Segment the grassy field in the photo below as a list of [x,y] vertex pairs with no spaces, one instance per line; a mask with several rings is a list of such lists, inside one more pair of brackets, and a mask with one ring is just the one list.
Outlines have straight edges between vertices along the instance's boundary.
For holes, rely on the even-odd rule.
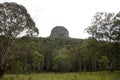
[[0,80],[120,80],[120,72],[115,72],[111,73],[107,72],[79,72],[77,73],[44,73],[36,74],[22,75],[7,75],[7,74],[1,79]]

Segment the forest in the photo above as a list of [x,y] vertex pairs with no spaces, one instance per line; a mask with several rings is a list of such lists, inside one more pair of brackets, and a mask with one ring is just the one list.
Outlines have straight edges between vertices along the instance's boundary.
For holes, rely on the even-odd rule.
[[120,70],[120,59],[119,61],[120,55],[120,12],[116,13],[100,12],[96,13],[90,26],[84,30],[89,34],[90,34],[90,37],[86,39],[64,38],[61,37],[57,38],[45,37],[47,38],[39,37],[38,38],[39,31],[31,17],[27,11],[24,6],[16,4],[17,3],[9,3],[5,2],[7,3],[0,4],[0,79],[4,74],[5,73],[19,74],[30,73],[51,72],[62,72],[60,73],[67,72],[78,72],[83,71],[81,72],[100,71],[107,71],[111,72]]
[[7,70],[10,73],[21,73],[40,72],[65,72],[92,71],[97,71],[106,70],[111,71],[116,70],[120,70],[120,64],[119,60],[120,56],[120,44],[116,43],[107,43],[103,41],[98,41],[92,38],[86,39],[68,39],[54,38],[56,39],[50,38],[32,37],[23,37],[18,39],[17,39],[15,43],[15,47],[12,48],[12,52],[10,53],[14,54],[10,57],[12,58],[8,67]]

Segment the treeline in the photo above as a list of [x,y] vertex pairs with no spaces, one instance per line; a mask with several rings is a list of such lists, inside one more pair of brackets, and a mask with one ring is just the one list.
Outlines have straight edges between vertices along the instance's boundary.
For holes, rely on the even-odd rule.
[[40,72],[54,72],[63,72],[82,71],[92,71],[107,70],[111,71],[116,70],[120,70],[120,64],[119,60],[120,56],[120,44],[116,43],[107,43],[103,41],[97,41],[97,40],[93,38],[85,39],[71,39],[53,38],[49,38],[31,37],[20,37],[22,38],[18,38],[15,43],[15,47],[13,47],[11,51],[12,55],[11,54],[11,59],[9,62],[8,69],[7,67],[7,72],[12,73],[21,73]]
[[91,37],[92,38],[84,39],[85,40],[79,39],[73,39],[53,38],[42,38],[36,37],[39,33],[39,31],[37,27],[35,27],[35,22],[34,22],[24,6],[14,3],[10,3],[6,2],[0,4],[0,16],[1,20],[0,25],[0,79],[4,74],[5,71],[6,73],[6,68],[8,73],[20,73],[41,72],[51,71],[58,72],[62,72],[83,71],[90,71],[107,70],[111,71],[116,70],[120,70],[120,60],[119,62],[120,54],[120,12],[116,13],[99,12],[94,15],[91,25],[86,29],[87,33],[89,33]]

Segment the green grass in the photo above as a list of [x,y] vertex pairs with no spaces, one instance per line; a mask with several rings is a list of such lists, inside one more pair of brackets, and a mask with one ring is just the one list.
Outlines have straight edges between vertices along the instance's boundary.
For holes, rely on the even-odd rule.
[[111,72],[113,73],[105,72],[80,72],[76,73],[42,73],[36,74],[22,75],[23,74],[19,75],[6,75],[8,74],[4,75],[4,77],[0,80],[120,80],[120,72]]

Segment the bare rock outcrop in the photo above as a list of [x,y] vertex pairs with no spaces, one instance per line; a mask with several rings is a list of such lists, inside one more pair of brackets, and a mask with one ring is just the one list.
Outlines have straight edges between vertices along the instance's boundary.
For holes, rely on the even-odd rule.
[[69,38],[69,32],[65,27],[61,26],[57,26],[52,29],[50,37],[53,38]]

